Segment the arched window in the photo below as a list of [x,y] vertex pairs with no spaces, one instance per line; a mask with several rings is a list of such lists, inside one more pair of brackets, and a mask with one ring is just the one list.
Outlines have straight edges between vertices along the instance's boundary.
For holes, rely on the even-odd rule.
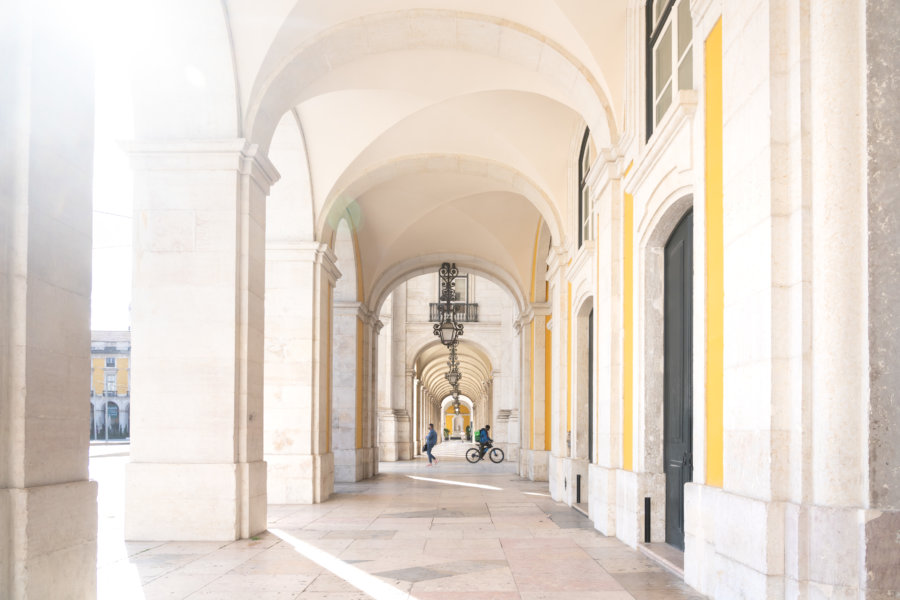
[[692,46],[692,19],[690,11],[690,0],[648,0],[646,7],[647,29],[646,65],[647,85],[647,138],[650,136],[671,105],[678,89],[691,89],[693,85]]
[[578,186],[579,192],[579,248],[587,240],[591,239],[591,215],[589,193],[589,187],[586,181],[588,172],[591,165],[590,146],[589,142],[590,136],[589,128],[586,127],[580,149],[579,160]]

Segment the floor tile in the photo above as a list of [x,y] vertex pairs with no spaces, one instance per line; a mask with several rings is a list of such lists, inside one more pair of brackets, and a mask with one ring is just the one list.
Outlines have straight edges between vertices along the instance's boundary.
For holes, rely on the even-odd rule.
[[[409,593],[418,600],[456,600],[471,595],[483,600],[694,600],[702,597],[656,563],[612,537],[601,534],[584,515],[545,496],[547,484],[517,478],[511,465],[473,465],[449,458],[440,462],[441,472],[423,469],[420,461],[382,463],[379,475],[366,482],[337,484],[332,498],[318,505],[269,505],[268,515],[270,530],[245,540],[226,542],[123,542],[121,503],[98,501],[102,511],[98,536],[98,600],[116,600],[143,595],[145,599],[238,600],[357,600],[371,597],[365,591],[386,590],[405,598]],[[112,480],[99,480],[101,499]],[[97,457],[91,460],[123,460]]]

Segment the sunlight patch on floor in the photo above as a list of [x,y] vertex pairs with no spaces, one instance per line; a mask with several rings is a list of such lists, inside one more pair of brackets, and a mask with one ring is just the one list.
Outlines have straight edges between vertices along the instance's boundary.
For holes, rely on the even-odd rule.
[[270,532],[289,544],[301,555],[326,569],[336,576],[377,600],[416,600],[415,597],[388,584],[378,578],[355,567],[338,558],[279,529],[269,529]]
[[444,484],[478,488],[496,491],[502,491],[503,488],[488,485],[439,479],[429,478],[410,475],[408,477],[412,479],[436,483],[440,483]]

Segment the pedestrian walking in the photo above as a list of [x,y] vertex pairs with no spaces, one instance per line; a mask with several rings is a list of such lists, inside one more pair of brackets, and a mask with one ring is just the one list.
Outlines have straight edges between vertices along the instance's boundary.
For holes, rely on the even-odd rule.
[[433,456],[432,451],[437,442],[437,433],[434,428],[433,424],[429,424],[425,442],[425,449],[429,462],[428,466],[431,467],[432,463],[437,464],[439,460]]

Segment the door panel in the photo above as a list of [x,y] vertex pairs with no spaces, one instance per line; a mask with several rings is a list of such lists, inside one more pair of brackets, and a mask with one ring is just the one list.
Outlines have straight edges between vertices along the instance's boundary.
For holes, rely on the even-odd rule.
[[594,417],[593,398],[593,376],[594,372],[593,347],[593,335],[594,331],[593,322],[593,309],[590,310],[588,321],[588,387],[587,385],[588,396],[588,462],[593,462]]
[[684,550],[684,484],[692,480],[692,241],[692,211],[680,221],[665,247],[664,315],[664,466],[666,477],[666,542]]

